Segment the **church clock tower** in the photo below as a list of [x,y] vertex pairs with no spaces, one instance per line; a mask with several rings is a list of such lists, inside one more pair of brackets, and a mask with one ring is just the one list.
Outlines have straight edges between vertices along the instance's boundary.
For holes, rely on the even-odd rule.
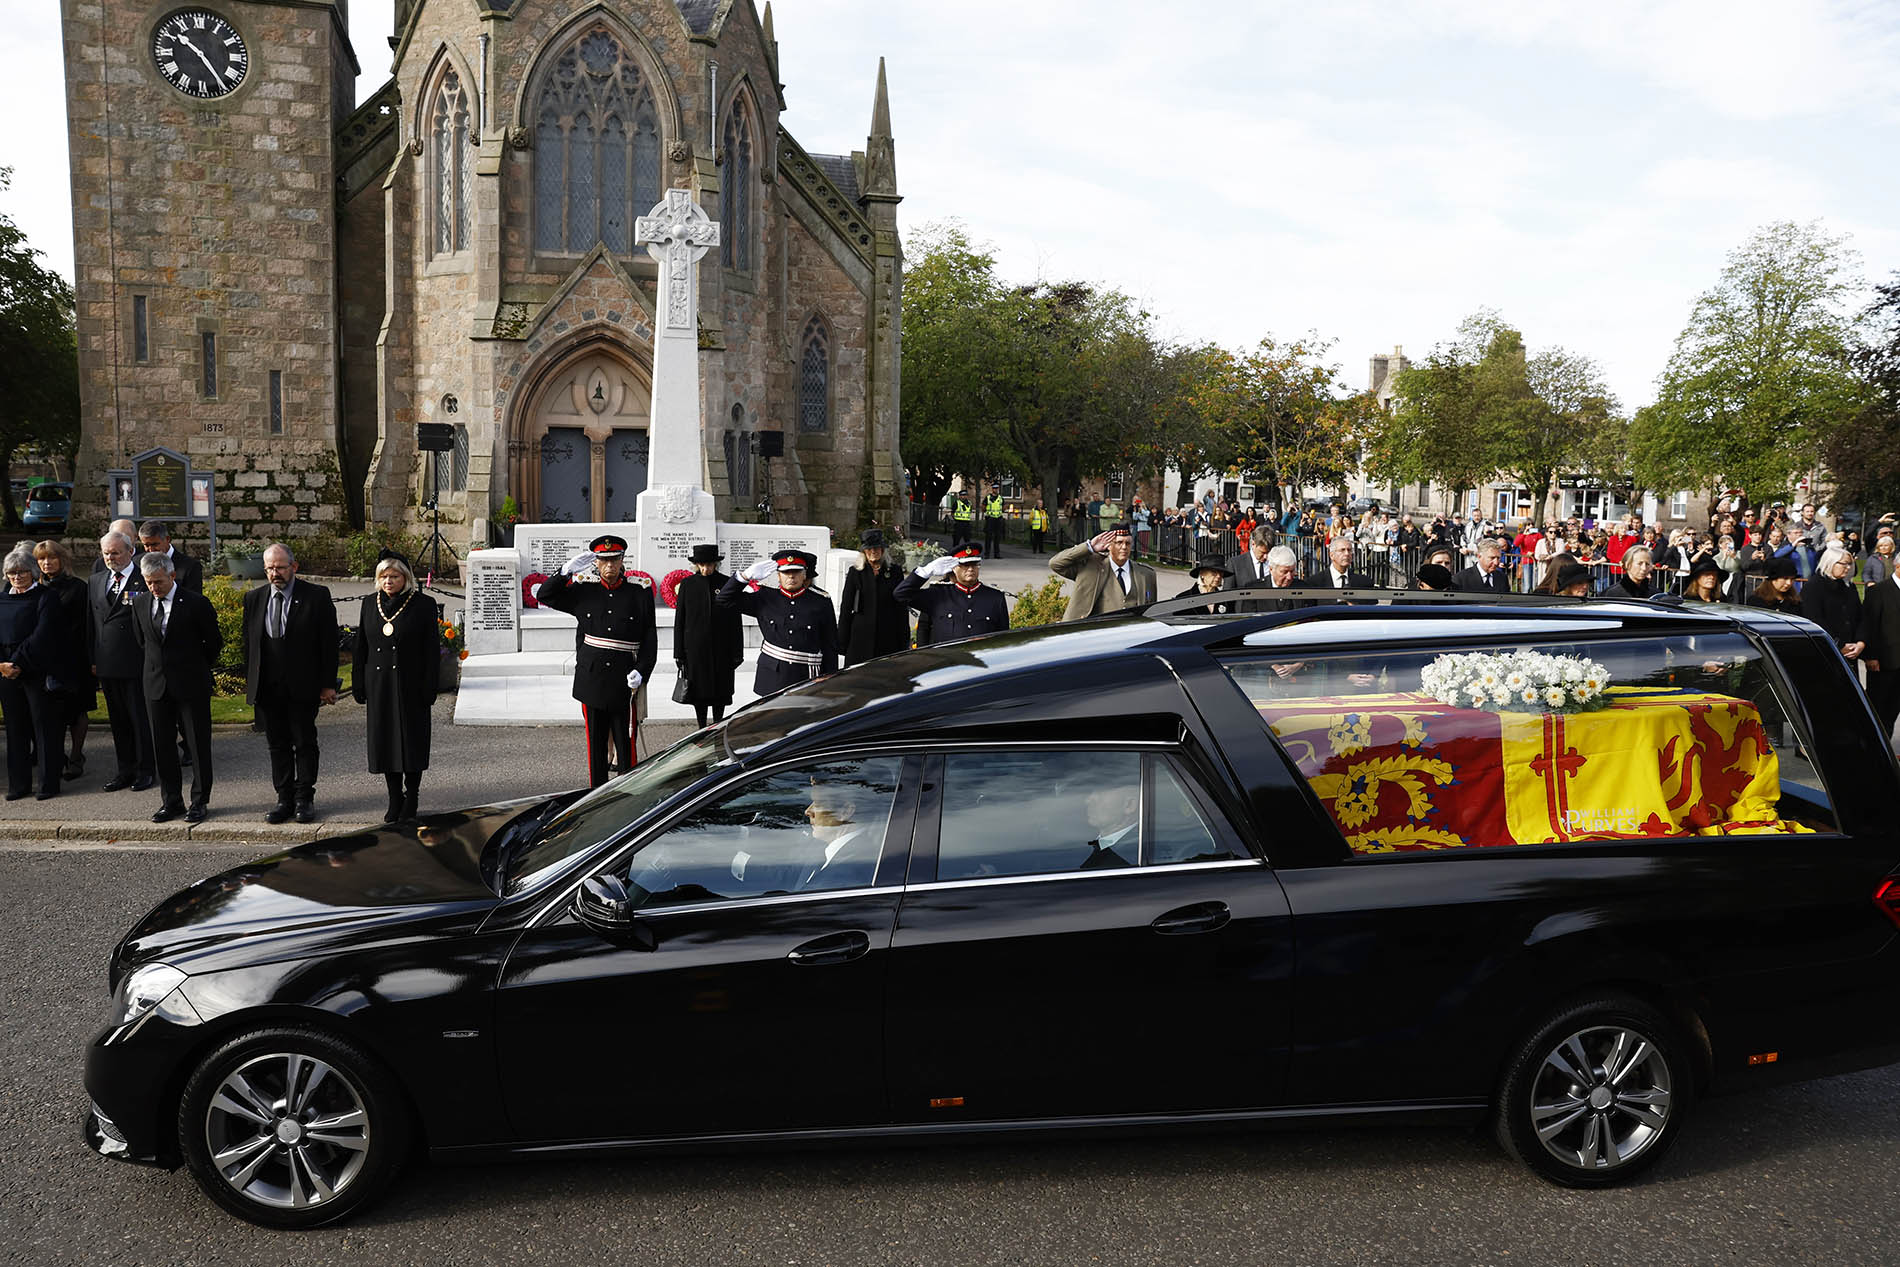
[[352,104],[357,65],[348,40],[344,0],[62,0],[74,224],[77,324],[82,401],[81,505],[125,457],[162,444],[218,471],[220,528],[288,538],[345,524],[339,359],[336,134]]

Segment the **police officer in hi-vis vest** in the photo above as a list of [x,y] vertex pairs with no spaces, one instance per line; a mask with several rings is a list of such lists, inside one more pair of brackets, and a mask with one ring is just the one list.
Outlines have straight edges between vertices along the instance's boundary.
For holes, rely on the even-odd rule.
[[[788,548],[756,562],[741,575],[729,579],[715,596],[715,604],[735,608],[757,620],[762,638],[753,689],[760,697],[838,670],[837,628],[834,608],[828,594],[809,583],[817,562],[814,555]],[[776,584],[763,584],[776,576]]]
[[952,493],[952,547],[974,540],[974,509],[969,498],[961,493]]
[[595,787],[635,765],[635,732],[644,707],[644,687],[657,659],[657,630],[652,583],[645,578],[628,576],[623,565],[627,542],[619,536],[603,535],[565,564],[559,574],[542,583],[536,594],[541,604],[576,616],[576,663],[572,695],[583,706],[590,784]]
[[1041,554],[1044,549],[1044,536],[1049,524],[1049,516],[1040,500],[1030,512],[1028,520],[1031,553]]
[[1004,499],[998,491],[993,488],[984,505],[984,555],[990,558],[1000,558],[1000,547],[1004,524]]

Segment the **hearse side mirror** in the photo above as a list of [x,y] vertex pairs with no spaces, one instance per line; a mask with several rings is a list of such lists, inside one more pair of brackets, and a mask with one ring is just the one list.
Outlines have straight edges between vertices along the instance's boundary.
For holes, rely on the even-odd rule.
[[637,950],[654,950],[657,944],[652,931],[636,914],[624,882],[615,875],[604,873],[588,877],[576,892],[571,909],[576,919],[605,940]]

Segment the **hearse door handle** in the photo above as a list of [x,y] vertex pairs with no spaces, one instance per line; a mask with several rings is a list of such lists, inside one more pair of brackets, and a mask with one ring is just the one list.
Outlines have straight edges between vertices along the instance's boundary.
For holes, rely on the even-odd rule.
[[1167,912],[1155,919],[1149,927],[1159,935],[1185,935],[1216,931],[1230,922],[1232,914],[1224,903],[1214,901],[1181,907]]
[[804,943],[788,953],[787,958],[794,964],[811,966],[844,963],[858,958],[867,953],[870,947],[870,937],[861,931],[850,931],[823,936]]

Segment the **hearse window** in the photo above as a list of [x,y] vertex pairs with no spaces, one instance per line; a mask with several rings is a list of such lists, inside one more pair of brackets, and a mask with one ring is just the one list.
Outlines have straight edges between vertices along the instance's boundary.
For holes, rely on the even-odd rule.
[[1024,751],[1016,752],[959,752],[946,754],[937,873],[938,881],[1043,874],[1231,859],[1237,856],[1213,831],[1170,762],[1157,754],[1103,751]]
[[636,906],[645,907],[866,887],[874,883],[898,787],[901,757],[835,760],[787,769],[751,781],[715,804],[700,809],[641,848],[632,859],[627,886]]
[[1477,847],[1828,831],[1839,827],[1779,678],[1752,643],[1736,632],[1641,639],[1582,638],[1566,642],[1338,654],[1249,656],[1225,664],[1356,854]]

